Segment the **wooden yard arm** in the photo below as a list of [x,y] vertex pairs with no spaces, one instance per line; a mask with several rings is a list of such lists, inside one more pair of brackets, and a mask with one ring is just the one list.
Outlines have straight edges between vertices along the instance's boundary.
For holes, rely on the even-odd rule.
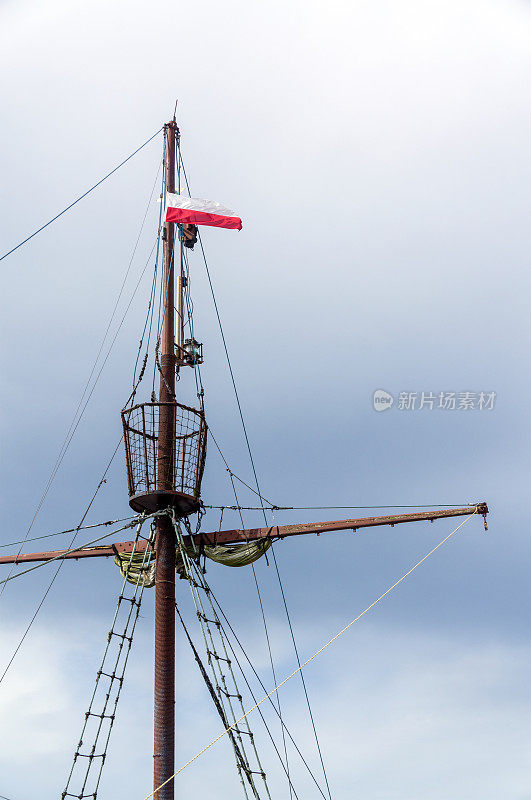
[[[475,505],[460,508],[403,514],[313,523],[309,523],[249,529],[238,529],[208,533],[201,533],[191,536],[184,536],[184,544],[191,544],[192,538],[195,546],[238,543],[257,540],[265,538],[279,539],[306,534],[316,534],[346,530],[355,531],[362,528],[400,524],[421,521],[425,521],[477,514],[483,516],[486,527],[487,503],[481,502]],[[130,541],[87,547],[69,551],[62,550],[0,557],[0,564],[45,561],[56,559],[74,559],[98,557],[109,557],[133,552],[134,542]],[[146,541],[137,541],[135,552],[143,552],[147,545]]]

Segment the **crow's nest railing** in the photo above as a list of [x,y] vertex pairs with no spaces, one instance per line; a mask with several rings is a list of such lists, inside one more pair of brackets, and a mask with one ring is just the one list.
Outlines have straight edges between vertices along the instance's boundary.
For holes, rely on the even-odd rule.
[[[122,411],[122,415],[130,506],[137,511],[152,511],[171,506],[182,516],[195,512],[200,507],[200,493],[206,455],[207,427],[203,412],[175,402],[156,403],[152,402],[134,405]],[[164,436],[164,431],[175,431],[173,436]],[[162,438],[160,438],[160,425],[162,421]]]

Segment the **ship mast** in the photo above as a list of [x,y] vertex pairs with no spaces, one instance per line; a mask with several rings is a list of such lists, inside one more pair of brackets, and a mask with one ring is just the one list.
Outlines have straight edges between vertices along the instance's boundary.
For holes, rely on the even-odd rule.
[[[122,412],[130,507],[139,514],[140,526],[147,517],[155,517],[155,539],[154,726],[154,800],[173,800],[175,764],[175,650],[176,552],[177,542],[175,522],[201,510],[200,488],[206,448],[206,426],[202,401],[200,411],[175,402],[176,370],[203,362],[201,346],[193,337],[184,341],[183,288],[186,284],[183,272],[183,247],[187,236],[194,243],[193,225],[179,224],[177,248],[179,263],[177,294],[175,299],[175,264],[176,222],[163,222],[162,329],[155,356],[160,375],[159,399],[127,407]],[[295,536],[415,522],[478,514],[483,516],[486,527],[487,504],[482,502],[463,507],[395,515],[240,530],[192,533],[188,525],[188,534],[179,538],[179,546],[185,550],[189,545],[199,549],[220,545],[232,545]],[[116,556],[151,552],[153,542],[138,542],[138,534],[135,541],[60,551],[0,556],[0,564]],[[165,148],[165,195],[175,192],[175,160],[179,131],[175,118],[164,126]],[[75,752],[74,763],[78,756],[88,757],[87,777],[94,759],[102,759],[100,773],[105,755],[94,755],[94,749],[88,753]],[[73,794],[65,790],[63,797],[88,797],[97,795]],[[114,715],[104,713],[95,716],[113,722]],[[98,672],[113,681],[122,681],[116,675]],[[130,399],[134,402],[136,387]]]
[[[175,532],[169,517],[164,515],[156,518],[155,646],[154,663],[154,789],[164,784],[154,797],[160,800],[174,800],[174,781],[169,779],[174,774],[175,703]],[[160,371],[160,403],[158,437],[158,483],[160,490],[171,490],[173,486],[173,468],[175,432],[175,369],[176,365],[174,327],[174,265],[175,225],[166,221],[163,236],[163,269],[162,286],[165,293],[161,342]],[[164,133],[166,140],[165,192],[175,192],[175,142],[179,132],[175,119],[165,125]]]

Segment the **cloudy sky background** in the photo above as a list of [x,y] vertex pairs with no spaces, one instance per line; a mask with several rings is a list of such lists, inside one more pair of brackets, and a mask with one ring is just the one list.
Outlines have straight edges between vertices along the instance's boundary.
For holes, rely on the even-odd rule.
[[[531,796],[529,737],[529,545],[526,495],[529,483],[529,249],[531,8],[522,0],[287,3],[96,2],[3,2],[0,6],[2,109],[1,251],[6,251],[85,190],[159,128],[177,106],[184,156],[195,195],[216,198],[242,213],[243,232],[207,230],[203,235],[263,492],[276,503],[296,506],[456,503],[486,499],[491,507],[488,535],[476,519],[307,669],[307,679],[334,800],[362,796],[370,800],[528,800]],[[59,221],[2,263],[2,542],[18,540],[26,532],[90,371],[127,267],[160,162],[159,138]],[[18,658],[0,687],[0,794],[14,800],[57,798],[62,791],[120,584],[112,563],[66,563]],[[280,542],[277,554],[301,655],[307,658],[456,526],[452,521]],[[32,535],[68,528],[78,523],[120,435],[119,411],[127,398],[149,290],[149,266]],[[100,796],[145,798],[152,782],[152,592],[145,601]],[[200,254],[192,254],[196,334],[205,344],[204,380],[209,423],[235,472],[249,481],[251,474]],[[208,578],[267,685],[271,683],[252,575],[212,566]],[[219,724],[184,641],[179,643],[178,766],[218,734]],[[496,391],[494,411],[372,411],[372,392],[379,387],[391,391]],[[50,578],[49,567],[9,585],[0,600],[0,666],[7,662]],[[240,791],[226,741],[184,772],[177,794],[213,798]],[[274,570],[261,562],[257,570],[270,624],[278,676],[292,672],[294,660]],[[318,766],[299,683],[294,678],[281,694],[287,724],[317,773]],[[91,512],[90,522],[125,516],[128,510],[121,452]],[[118,311],[120,320],[151,250],[158,207],[152,203]],[[211,446],[203,493],[206,503],[232,503],[224,467]],[[289,797],[286,781],[256,720],[274,796]],[[293,754],[293,782],[301,799],[320,796]],[[278,523],[342,517],[341,511],[277,512]],[[181,381],[185,397],[192,392],[192,375]],[[189,614],[190,600],[181,585],[182,605]],[[206,529],[220,521],[210,513]]]

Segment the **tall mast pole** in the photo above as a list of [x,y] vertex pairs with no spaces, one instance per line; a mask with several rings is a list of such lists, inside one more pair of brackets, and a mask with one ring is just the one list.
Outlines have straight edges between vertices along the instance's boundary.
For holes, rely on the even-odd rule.
[[[155,654],[154,669],[154,790],[169,779],[174,773],[175,719],[175,534],[169,516],[163,515],[156,518]],[[164,305],[160,363],[161,373],[159,400],[161,404],[159,410],[157,482],[159,490],[170,490],[174,488],[175,407],[171,405],[175,400],[174,276],[174,250],[175,236],[173,223],[165,223],[163,247],[163,287]],[[165,192],[175,192],[175,143],[178,130],[175,119],[165,125],[166,150]],[[154,795],[155,800],[174,800],[174,780],[170,781]]]

